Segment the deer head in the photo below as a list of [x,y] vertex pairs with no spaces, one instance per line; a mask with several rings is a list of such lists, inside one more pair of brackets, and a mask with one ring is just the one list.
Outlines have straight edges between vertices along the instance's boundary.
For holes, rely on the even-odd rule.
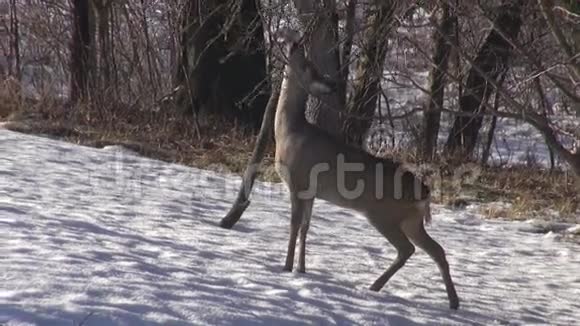
[[282,45],[284,59],[288,68],[289,67],[294,77],[299,79],[301,83],[308,92],[314,96],[318,96],[331,93],[336,90],[336,83],[320,73],[311,61],[306,58],[304,49],[303,40],[299,32],[288,28],[281,28],[276,34],[276,41]]

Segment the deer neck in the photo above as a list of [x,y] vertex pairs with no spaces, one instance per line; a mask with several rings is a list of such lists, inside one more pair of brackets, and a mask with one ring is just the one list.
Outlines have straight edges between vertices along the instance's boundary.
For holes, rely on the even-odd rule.
[[299,76],[298,70],[292,67],[299,67],[305,59],[303,51],[295,50],[299,53],[294,53],[285,67],[284,77],[282,82],[281,91],[276,112],[275,121],[275,137],[278,142],[289,133],[302,130],[308,123],[305,116],[305,110],[308,97],[308,93],[305,88],[305,80]]

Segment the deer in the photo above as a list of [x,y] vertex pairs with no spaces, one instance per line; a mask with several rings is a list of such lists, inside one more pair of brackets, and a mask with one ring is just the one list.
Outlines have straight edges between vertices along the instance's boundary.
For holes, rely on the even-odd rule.
[[335,84],[320,74],[306,56],[300,33],[290,29],[281,29],[276,34],[276,38],[281,47],[285,62],[284,75],[274,120],[275,156],[275,169],[289,190],[291,207],[290,231],[284,271],[293,271],[296,243],[299,239],[298,272],[305,273],[306,243],[314,200],[320,199],[338,206],[362,213],[376,230],[388,240],[397,250],[397,257],[386,270],[369,288],[373,291],[380,291],[396,272],[400,270],[415,251],[416,245],[427,253],[437,265],[443,280],[451,309],[459,309],[459,300],[450,272],[444,249],[428,235],[423,224],[430,221],[430,189],[421,179],[405,169],[402,163],[373,156],[361,149],[349,146],[307,121],[305,111],[305,105],[308,95],[319,96],[335,91]]

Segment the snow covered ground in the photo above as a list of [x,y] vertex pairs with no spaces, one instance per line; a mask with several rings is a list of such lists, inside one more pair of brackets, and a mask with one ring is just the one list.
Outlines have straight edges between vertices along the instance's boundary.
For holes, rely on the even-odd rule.
[[420,250],[379,294],[367,289],[395,257],[395,250],[360,216],[320,202],[316,204],[310,233],[306,274],[286,273],[281,271],[286,248],[290,206],[280,185],[258,184],[251,207],[234,230],[223,230],[217,225],[234,198],[238,178],[142,158],[113,148],[107,150],[82,147],[58,141],[0,130],[0,325],[138,325],[157,324],[282,325],[303,324],[417,325],[428,324],[465,325],[576,324],[580,318],[580,258],[578,245],[524,231],[525,223],[485,221],[470,211],[452,211],[436,206],[429,232],[445,246],[462,305],[460,311],[450,311],[437,268]]

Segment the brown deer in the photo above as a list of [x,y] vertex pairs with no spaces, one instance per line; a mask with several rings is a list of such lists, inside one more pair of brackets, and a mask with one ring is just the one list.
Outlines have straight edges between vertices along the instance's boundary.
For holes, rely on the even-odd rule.
[[414,244],[426,251],[438,266],[444,281],[451,309],[459,308],[459,300],[450,273],[444,250],[439,244],[428,235],[424,227],[424,221],[430,218],[429,188],[417,177],[403,168],[402,164],[389,160],[376,158],[361,150],[347,146],[308,122],[305,116],[305,103],[309,94],[316,95],[332,92],[333,86],[317,73],[316,69],[305,57],[300,35],[294,31],[286,29],[277,32],[278,40],[283,46],[286,63],[284,77],[275,117],[276,169],[289,189],[291,202],[291,218],[289,242],[284,270],[289,271],[293,269],[296,241],[300,237],[298,272],[305,272],[305,248],[314,199],[319,198],[339,206],[357,211],[365,215],[371,224],[397,249],[398,255],[394,262],[369,288],[378,292],[415,252]]

